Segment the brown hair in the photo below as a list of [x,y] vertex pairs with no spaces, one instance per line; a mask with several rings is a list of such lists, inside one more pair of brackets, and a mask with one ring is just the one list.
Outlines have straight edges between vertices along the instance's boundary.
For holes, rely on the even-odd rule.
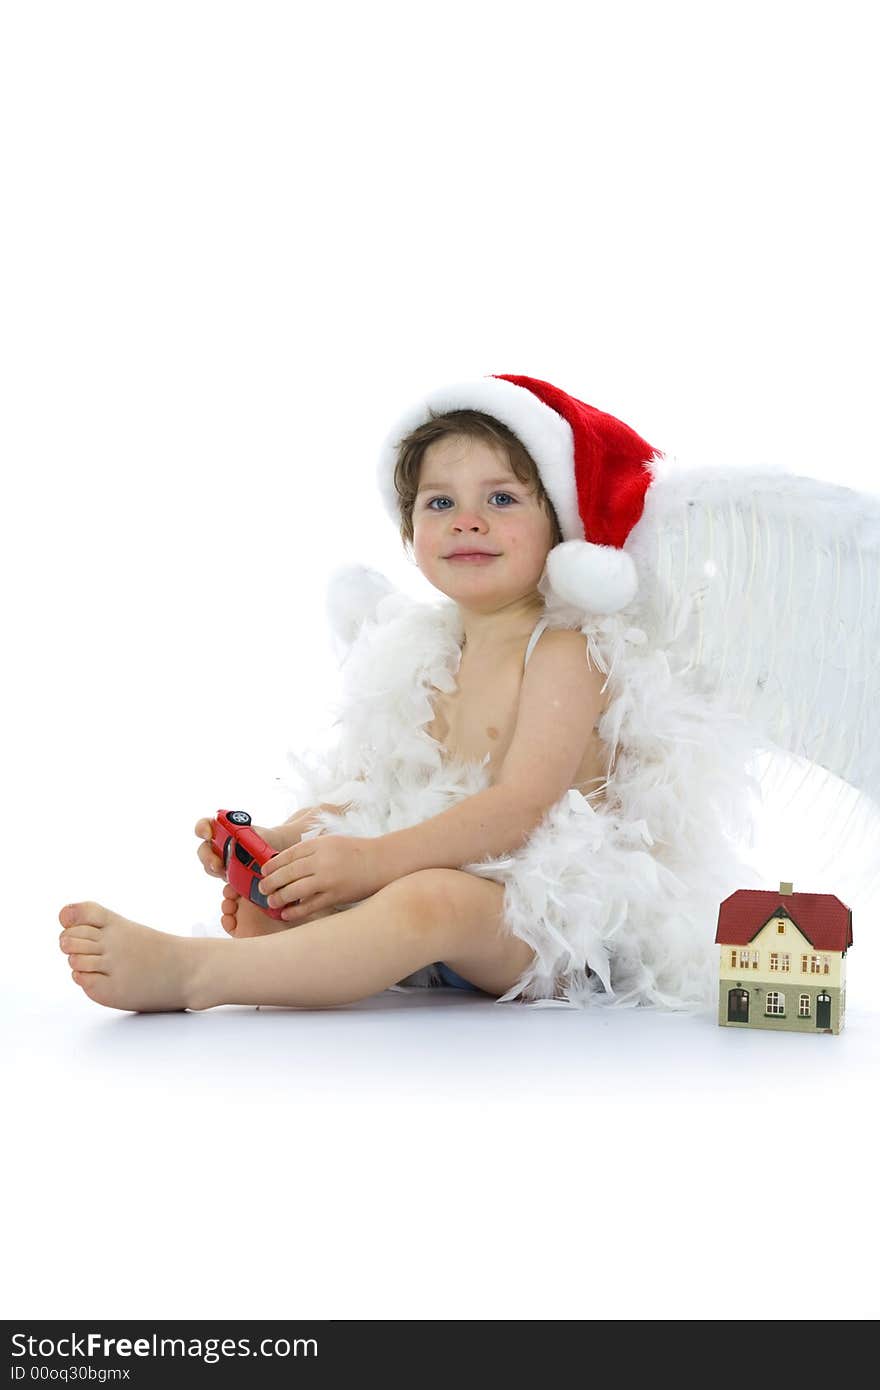
[[429,406],[429,419],[406,435],[398,444],[394,478],[400,516],[400,534],[405,547],[411,547],[414,539],[413,514],[421,466],[427,447],[438,440],[455,434],[481,440],[505,455],[515,477],[535,494],[551,521],[553,531],[551,547],[561,543],[562,537],[557,515],[543,486],[533,459],[517,436],[503,423],[494,417],[472,409],[460,409],[436,414]]

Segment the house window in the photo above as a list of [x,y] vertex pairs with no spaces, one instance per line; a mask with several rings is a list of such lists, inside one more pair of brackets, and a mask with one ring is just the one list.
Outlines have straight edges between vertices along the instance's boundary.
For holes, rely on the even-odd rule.
[[812,955],[810,958],[810,973],[819,973],[828,974],[830,970],[828,957],[823,955]]
[[800,994],[798,1011],[799,1017],[806,1018],[810,1018],[810,996],[807,994]]
[[775,991],[768,991],[765,1004],[765,1014],[772,1015],[783,1016],[785,1011],[784,1008],[784,996],[781,992]]
[[754,970],[758,968],[759,951],[755,950],[741,949],[739,953],[739,963],[741,969],[747,969],[751,966]]
[[730,954],[731,954],[730,964],[732,968],[736,968],[738,958],[736,949],[732,949]]
[[790,953],[786,952],[782,952],[780,955],[780,970],[783,972],[790,972]]
[[805,954],[801,956],[801,969],[802,973],[806,973],[808,968],[808,956]]
[[785,928],[783,920],[777,920],[777,934],[784,934]]
[[770,952],[770,960],[769,967],[771,972],[779,970],[779,954],[776,952]]

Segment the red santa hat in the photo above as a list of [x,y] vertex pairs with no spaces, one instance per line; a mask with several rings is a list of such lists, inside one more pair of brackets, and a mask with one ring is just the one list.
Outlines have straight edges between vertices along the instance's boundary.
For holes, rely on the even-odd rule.
[[616,613],[634,598],[639,584],[633,559],[622,547],[642,514],[646,492],[654,478],[654,465],[665,457],[622,421],[571,396],[546,381],[519,375],[489,375],[435,389],[399,417],[381,448],[378,477],[383,501],[391,518],[399,522],[399,499],[393,482],[399,444],[408,433],[431,418],[429,414],[468,408],[487,414],[507,425],[534,459],[543,486],[555,510],[564,540],[549,552],[546,569],[550,586],[562,599],[587,612]]

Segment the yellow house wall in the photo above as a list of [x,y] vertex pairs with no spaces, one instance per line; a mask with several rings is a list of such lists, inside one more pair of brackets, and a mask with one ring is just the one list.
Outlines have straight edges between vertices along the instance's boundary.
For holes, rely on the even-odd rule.
[[[753,982],[772,988],[775,981],[795,986],[801,983],[816,986],[820,984],[841,988],[845,986],[846,958],[841,952],[815,950],[791,920],[773,916],[745,947],[720,946],[720,980],[739,981],[746,987]],[[805,954],[809,957],[814,954],[826,957],[829,963],[829,972],[812,973],[801,969],[801,957]],[[758,968],[731,965],[731,953],[735,948],[738,961],[740,948],[758,952]],[[775,951],[790,954],[790,968],[788,972],[770,970],[770,954]],[[780,921],[784,927],[782,932],[777,931]]]

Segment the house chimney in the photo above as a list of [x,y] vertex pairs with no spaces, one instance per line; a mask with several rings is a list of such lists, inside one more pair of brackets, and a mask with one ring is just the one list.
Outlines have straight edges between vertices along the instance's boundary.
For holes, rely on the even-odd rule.
[[782,882],[781,880],[779,888],[780,895],[790,895],[793,891],[793,884],[790,882]]

